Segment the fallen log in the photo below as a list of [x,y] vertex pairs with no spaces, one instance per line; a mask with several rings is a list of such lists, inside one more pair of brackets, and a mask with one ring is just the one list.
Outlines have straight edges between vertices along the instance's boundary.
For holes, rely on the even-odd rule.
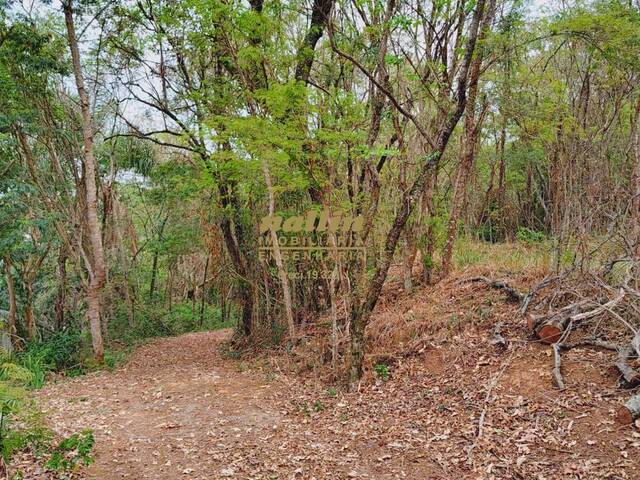
[[561,352],[562,346],[558,343],[553,343],[554,357],[554,362],[553,375],[554,381],[558,389],[563,390],[566,388],[563,379],[561,369]]
[[545,343],[552,344],[560,340],[561,336],[570,320],[572,315],[579,314],[590,301],[588,300],[582,300],[582,301],[568,305],[555,312],[550,316],[534,316],[530,315],[528,323],[529,329],[541,340]]
[[635,395],[628,400],[624,406],[620,407],[617,413],[616,417],[616,421],[620,424],[626,425],[632,423],[635,419],[640,418],[640,395]]
[[562,336],[568,323],[576,324],[580,322],[597,316],[609,310],[617,305],[625,297],[625,291],[620,289],[619,294],[613,299],[589,311],[580,311],[589,302],[585,300],[564,307],[549,317],[530,317],[529,327],[542,342],[550,344],[558,342]]

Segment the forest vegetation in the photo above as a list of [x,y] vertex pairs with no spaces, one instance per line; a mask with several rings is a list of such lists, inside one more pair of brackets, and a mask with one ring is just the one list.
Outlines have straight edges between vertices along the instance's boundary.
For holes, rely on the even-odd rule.
[[[2,356],[0,370],[0,439],[3,471],[17,451],[47,452],[47,471],[73,471],[92,460],[93,433],[82,429],[62,439],[50,432],[32,394],[49,381],[119,367],[133,349],[153,338],[229,328],[233,332],[212,346],[229,362],[273,352],[312,365],[314,374],[347,394],[388,379],[395,359],[423,354],[442,319],[414,313],[439,303],[438,295],[479,285],[507,295],[496,301],[517,304],[508,320],[489,318],[484,330],[493,345],[485,351],[516,349],[508,337],[534,340],[552,354],[551,379],[559,393],[566,389],[562,355],[581,349],[609,352],[620,385],[635,390],[640,381],[640,179],[640,4],[635,0],[581,0],[546,3],[522,0],[115,0],[0,1],[0,318]],[[618,421],[631,423],[640,416],[640,397],[628,392],[618,400]],[[393,310],[413,298],[401,315],[382,321],[377,312]],[[481,439],[485,410],[475,435]]]

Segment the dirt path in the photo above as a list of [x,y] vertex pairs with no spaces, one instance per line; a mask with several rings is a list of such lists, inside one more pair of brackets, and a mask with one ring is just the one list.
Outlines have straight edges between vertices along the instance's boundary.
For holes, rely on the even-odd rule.
[[[156,340],[137,350],[127,364],[113,373],[101,372],[60,382],[46,387],[38,394],[40,403],[54,429],[64,435],[92,427],[96,441],[95,463],[84,472],[87,478],[104,480],[122,479],[313,478],[399,478],[393,468],[380,471],[370,453],[378,450],[378,444],[372,449],[368,439],[343,438],[346,433],[324,428],[314,432],[308,415],[296,410],[291,393],[296,388],[271,374],[255,370],[241,371],[240,362],[221,357],[217,347],[229,331],[218,331]],[[310,401],[312,413],[317,413],[322,407]]]
[[89,478],[105,479],[214,478],[234,475],[233,460],[242,457],[248,459],[257,452],[245,451],[270,436],[281,422],[280,413],[264,406],[270,402],[274,392],[252,376],[232,370],[233,362],[224,362],[217,351],[219,343],[228,332],[214,332],[157,340],[137,350],[126,366],[113,373],[102,372],[48,386],[39,397],[55,429],[70,432],[89,427],[94,429],[96,440],[96,463],[86,472]]
[[[218,331],[156,340],[138,349],[126,364],[112,373],[101,372],[49,384],[37,394],[52,427],[63,436],[91,427],[96,440],[95,463],[80,474],[85,478],[104,480],[121,479],[310,479],[514,479],[639,479],[640,434],[632,428],[618,428],[611,417],[623,394],[607,379],[604,352],[585,352],[582,357],[567,356],[567,378],[572,380],[567,392],[557,393],[549,378],[549,359],[543,346],[515,343],[508,353],[492,352],[482,331],[442,345],[432,345],[416,358],[394,364],[392,377],[388,382],[366,384],[359,393],[337,392],[302,376],[284,374],[265,358],[246,362],[221,357],[218,347],[229,331]],[[477,437],[478,419],[486,414],[482,438]],[[495,382],[489,402],[486,391]]]

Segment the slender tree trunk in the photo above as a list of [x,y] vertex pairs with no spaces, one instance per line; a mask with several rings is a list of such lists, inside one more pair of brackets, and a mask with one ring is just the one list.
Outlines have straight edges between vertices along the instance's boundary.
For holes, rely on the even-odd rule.
[[204,322],[204,314],[206,299],[206,294],[207,290],[206,287],[208,270],[210,258],[209,254],[207,256],[203,275],[202,290],[201,298],[200,319],[200,327],[202,327]]
[[[152,301],[155,294],[157,279],[158,265],[159,255],[158,246],[155,247],[152,264],[152,269],[149,290],[149,300]],[[159,228],[158,235],[158,244],[163,240],[163,234],[166,223],[169,220],[167,215],[162,222]]]
[[[125,234],[123,223],[125,217],[122,213],[122,203],[115,201],[113,203],[113,228],[116,244],[115,246],[119,263],[122,269],[125,283],[124,294],[127,307],[129,326],[133,326],[134,322],[134,304],[135,292],[130,275],[131,263],[127,255],[126,244],[124,240]],[[135,247],[135,234],[130,236],[130,246]],[[132,254],[135,255],[137,248],[135,248]]]
[[405,239],[403,257],[403,279],[404,289],[407,293],[412,290],[413,286],[412,272],[417,252],[417,245],[413,237],[415,232],[406,230],[404,235]]
[[240,321],[240,330],[244,336],[251,336],[254,325],[254,308],[252,290],[249,278],[247,278],[249,271],[241,255],[240,250],[233,234],[231,221],[227,218],[223,216],[221,227],[227,248],[233,264],[239,277],[238,292],[238,298],[240,302],[242,310]]
[[[477,116],[475,111],[477,100],[478,86],[483,58],[482,52],[479,52],[473,60],[470,71],[469,84],[468,107],[465,114],[464,131],[464,140],[461,148],[459,166],[455,181],[447,230],[447,237],[443,252],[441,277],[445,278],[450,273],[453,250],[457,235],[459,218],[466,195],[467,186],[470,174],[473,169],[478,141],[481,127],[484,116],[484,106]],[[493,17],[494,1],[490,0],[484,21],[484,25],[488,25]],[[479,34],[479,40],[483,39],[486,33],[483,27]]]
[[298,61],[295,72],[295,78],[304,82],[308,82],[312,65],[313,63],[316,44],[323,34],[324,28],[328,21],[335,0],[314,0],[312,8],[312,13],[310,25],[306,33],[302,44],[297,53],[297,57]]
[[632,163],[631,186],[630,193],[632,198],[630,212],[630,216],[632,220],[631,233],[631,241],[634,246],[633,254],[637,257],[640,257],[640,96],[637,101],[632,123],[632,139],[630,153]]
[[[434,259],[435,247],[435,231],[433,221],[428,221],[427,229],[422,239],[423,267],[423,282],[427,285],[432,284],[432,276],[435,265]],[[422,199],[425,216],[429,220],[434,214],[434,199],[437,186],[438,168],[433,165],[433,172],[428,180],[422,195]]]
[[37,332],[33,307],[33,279],[29,274],[23,279],[24,293],[24,317],[27,333],[27,338],[31,341],[36,340]]
[[64,328],[65,320],[66,291],[67,285],[67,277],[66,264],[67,256],[66,247],[61,246],[59,251],[58,260],[58,273],[59,279],[58,290],[55,305],[56,330],[60,331]]
[[499,142],[499,156],[500,160],[498,178],[497,203],[497,207],[500,212],[499,216],[500,220],[499,232],[498,233],[501,238],[504,238],[505,234],[505,227],[504,216],[506,213],[506,157],[505,153],[506,131],[506,118],[504,118]]
[[71,54],[76,87],[80,101],[82,119],[84,178],[86,201],[86,220],[91,246],[92,265],[87,265],[90,269],[90,279],[87,294],[87,318],[89,322],[95,359],[97,363],[102,363],[104,359],[104,350],[101,323],[101,298],[106,276],[106,270],[102,240],[101,226],[98,214],[97,185],[97,163],[94,155],[93,144],[94,131],[89,99],[84,82],[80,57],[73,16],[72,2],[69,0],[63,3],[68,42]]
[[[470,120],[465,122],[465,141],[454,186],[451,203],[446,242],[443,250],[441,278],[447,277],[451,270],[451,263],[454,245],[457,237],[459,217],[465,200],[468,181],[473,168],[479,135],[479,125],[474,117],[474,110],[467,110],[467,116]],[[470,92],[470,102],[472,97],[475,99],[475,91]]]
[[17,318],[17,305],[15,289],[12,272],[11,273],[12,265],[12,261],[10,256],[7,253],[4,257],[4,263],[6,280],[8,292],[9,307],[7,323],[7,332],[10,338],[10,344],[12,348],[16,348]]
[[218,285],[218,292],[220,311],[221,321],[224,325],[227,319],[226,310],[226,295],[225,288],[226,290],[224,279],[224,274],[220,275],[221,280]]
[[[277,234],[272,224],[270,229],[270,233],[272,240],[272,248],[282,287],[284,299],[285,311],[290,337],[295,337],[295,324],[293,315],[292,302],[289,282],[282,258],[281,252],[279,247]],[[262,164],[263,172],[268,192],[269,204],[269,216],[275,215],[275,198],[270,174],[267,162],[263,157]]]
[[[415,224],[410,224],[405,227],[404,236],[403,255],[403,286],[405,291],[408,292],[412,290],[413,284],[412,272],[415,259],[417,252],[417,243],[415,239],[416,231]],[[407,171],[406,150],[403,132],[399,122],[397,121],[397,117],[394,116],[394,124],[399,145],[400,155],[398,159],[400,163],[399,174],[399,187],[403,193],[407,190]]]

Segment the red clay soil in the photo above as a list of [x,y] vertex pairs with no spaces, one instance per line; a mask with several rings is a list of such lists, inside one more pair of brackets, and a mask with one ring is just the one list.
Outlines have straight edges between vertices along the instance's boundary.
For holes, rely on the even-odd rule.
[[[434,309],[423,310],[421,304],[436,303],[448,335],[434,335],[421,326],[411,333],[405,346],[413,356],[394,355],[388,381],[371,381],[355,393],[337,392],[319,381],[279,369],[286,362],[275,356],[243,361],[222,357],[218,347],[229,331],[201,333],[156,340],[137,350],[126,365],[112,373],[100,372],[46,386],[38,395],[41,407],[47,411],[50,424],[58,433],[66,435],[90,427],[96,437],[95,464],[79,472],[77,478],[112,479],[448,479],[640,479],[640,434],[636,426],[619,427],[614,420],[616,410],[631,393],[617,388],[610,353],[573,349],[564,356],[566,391],[557,391],[551,380],[552,359],[549,346],[529,341],[522,321],[515,314],[517,307],[504,303],[499,294],[480,285],[457,287],[452,283],[433,289],[418,290],[411,295],[399,294],[390,313],[399,323],[426,322]],[[507,350],[496,349],[490,342],[490,326],[498,320],[506,323]],[[28,478],[48,478],[44,472]],[[413,310],[407,319],[407,305]],[[460,315],[473,310],[468,318]]]

